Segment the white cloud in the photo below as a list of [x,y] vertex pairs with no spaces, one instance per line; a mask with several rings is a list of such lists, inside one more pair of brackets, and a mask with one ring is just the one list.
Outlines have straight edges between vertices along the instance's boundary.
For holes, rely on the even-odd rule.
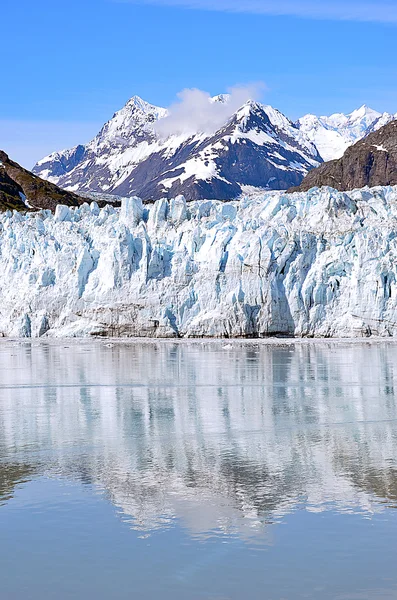
[[362,2],[358,0],[246,0],[115,0],[122,2],[131,2],[137,4],[143,4],[215,11],[258,14],[278,16],[293,16],[307,18],[334,20],[342,20],[370,22],[397,23],[397,4],[395,0],[381,0],[377,2],[371,0]]
[[186,89],[178,94],[179,101],[168,107],[169,116],[159,121],[156,125],[157,131],[161,137],[167,137],[172,134],[185,134],[201,132],[210,134],[214,132],[227,122],[228,118],[249,99],[259,99],[265,84],[258,83],[250,85],[238,86],[228,89],[228,102],[211,102],[211,94],[198,89]]
[[98,123],[76,122],[48,121],[0,120],[0,148],[9,154],[10,158],[30,170],[38,160],[54,151],[72,147],[78,144],[87,142],[95,136],[102,125]]

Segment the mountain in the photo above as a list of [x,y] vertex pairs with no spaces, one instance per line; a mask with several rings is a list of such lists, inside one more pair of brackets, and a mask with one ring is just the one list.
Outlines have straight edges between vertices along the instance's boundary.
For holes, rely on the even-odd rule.
[[236,201],[194,201],[187,204],[183,196],[169,201],[162,199],[145,206],[137,198],[123,198],[120,212],[109,205],[98,211],[96,207],[63,208],[64,220],[43,212],[35,217],[0,214],[1,249],[0,258],[0,337],[71,336],[210,337],[265,337],[273,335],[331,337],[397,336],[397,284],[395,273],[397,246],[394,242],[397,228],[397,186],[343,193],[326,187],[295,195],[270,192]]
[[2,163],[0,163],[0,211],[11,210],[26,210],[27,206],[24,200],[24,195],[22,189],[7,173]]
[[61,189],[52,183],[44,180],[22,167],[17,163],[11,160],[5,152],[0,151],[0,211],[4,211],[8,209],[22,211],[34,208],[39,209],[39,208],[55,210],[56,206],[60,204],[71,206],[78,206],[83,200],[74,193]]
[[328,117],[326,116],[318,117],[312,114],[307,115],[298,120],[297,124],[301,130],[312,142],[317,148],[321,157],[325,161],[333,160],[342,157],[347,148],[370,133],[379,129],[386,124],[397,118],[397,114],[393,115],[388,113],[380,113],[364,105],[360,108],[347,115],[340,113],[334,114]]
[[377,130],[347,149],[342,158],[322,164],[320,167],[311,171],[297,188],[293,188],[289,191],[306,191],[313,187],[330,186],[338,190],[350,190],[365,187],[397,185],[397,119]]
[[[167,110],[151,105],[135,96],[106,124],[95,138],[85,146],[80,145],[70,150],[54,153],[38,162],[32,172],[68,190],[84,192],[102,192],[125,196],[138,196],[145,199],[171,198],[182,193],[190,200],[204,198],[232,199],[241,194],[247,186],[281,190],[300,183],[307,172],[322,162],[317,150],[301,129],[272,107],[250,101],[238,110],[215,132],[176,132],[165,137],[160,133],[157,123],[168,116]],[[213,102],[229,102],[228,96],[222,95],[212,99]]]
[[33,169],[34,173],[65,188],[74,190],[83,189],[87,191],[106,192],[120,180],[122,171],[130,166],[136,164],[150,152],[149,147],[157,141],[153,126],[156,121],[167,115],[167,111],[146,103],[138,97],[134,95],[121,110],[114,114],[111,120],[105,124],[96,137],[87,146],[79,145],[71,149],[53,153],[38,162]]

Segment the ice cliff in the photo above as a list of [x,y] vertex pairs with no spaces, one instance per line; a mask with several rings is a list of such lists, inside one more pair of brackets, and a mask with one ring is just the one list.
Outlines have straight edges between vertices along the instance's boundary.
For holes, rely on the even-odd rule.
[[284,194],[275,192],[231,202],[202,201],[186,204],[183,197],[158,201],[147,207],[137,198],[123,199],[121,210],[108,206],[99,210],[96,202],[75,209],[59,205],[54,216],[50,211],[27,214],[6,212],[0,215],[0,335],[20,337],[87,335],[181,337],[206,336],[269,336],[277,334],[304,336],[393,336],[397,331],[397,187],[384,187],[341,193],[329,188],[313,189],[306,193]]

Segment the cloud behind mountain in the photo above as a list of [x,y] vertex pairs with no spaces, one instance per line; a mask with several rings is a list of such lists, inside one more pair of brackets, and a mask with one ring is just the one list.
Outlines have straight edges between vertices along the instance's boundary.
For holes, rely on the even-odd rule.
[[179,100],[168,108],[169,116],[158,121],[155,126],[155,130],[161,137],[166,138],[170,135],[181,134],[195,134],[199,133],[212,134],[225,124],[230,117],[246,102],[251,99],[259,100],[265,87],[262,82],[241,86],[236,86],[229,89],[227,95],[221,96],[214,100],[209,93],[198,89],[185,89],[177,95]]

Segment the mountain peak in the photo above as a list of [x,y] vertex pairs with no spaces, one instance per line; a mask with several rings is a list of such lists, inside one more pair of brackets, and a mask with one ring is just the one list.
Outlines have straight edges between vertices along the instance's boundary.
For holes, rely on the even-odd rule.
[[352,120],[361,119],[367,117],[374,120],[382,115],[377,111],[376,111],[365,104],[363,104],[363,105],[348,115],[349,119]]
[[235,115],[238,120],[244,117],[250,116],[253,112],[260,111],[266,112],[266,106],[254,100],[249,99],[236,111]]
[[[219,106],[208,107],[208,115],[204,104],[202,114],[195,115],[195,106],[188,106],[185,114],[177,111],[157,127],[157,122],[169,114],[167,110],[153,105],[135,94],[105,125],[93,141],[84,146],[46,158],[36,165],[34,171],[69,189],[142,196],[147,199],[184,194],[191,199],[216,197],[223,198],[236,197],[245,185],[282,189],[301,181],[305,174],[324,160],[338,159],[349,146],[394,118],[386,113],[382,115],[365,105],[348,114],[339,113],[326,117],[307,115],[294,124],[277,109],[250,98],[236,110],[236,102],[243,101],[225,94],[210,98],[208,102]],[[159,135],[163,130],[168,135]]]
[[317,117],[313,115],[307,115],[298,120],[297,125],[309,138],[314,143],[318,149],[322,158],[326,161],[341,158],[348,147],[364,137],[372,131],[375,131],[387,123],[393,120],[394,116],[387,113],[382,114],[376,111],[365,104],[348,114],[340,113],[335,113],[329,116],[325,116]]
[[151,104],[144,100],[140,96],[135,95],[129,99],[126,104],[124,108],[128,107],[129,108],[135,108],[146,114],[155,111],[161,110],[165,110]]
[[[81,155],[75,152],[69,157],[60,152],[56,158],[48,157],[35,167],[35,171],[70,189],[109,193],[127,196],[138,195],[145,199],[171,198],[183,193],[189,199],[216,198],[227,199],[239,197],[244,186],[265,187],[272,189],[283,189],[300,183],[307,172],[322,161],[316,149],[295,124],[277,110],[251,99],[247,101],[236,112],[234,98],[222,93],[208,101],[227,105],[208,108],[209,117],[204,107],[203,112],[209,123],[207,130],[202,127],[191,106],[186,116],[177,114],[171,119],[164,121],[164,131],[168,130],[168,136],[160,136],[155,122],[168,114],[166,110],[151,105],[138,96],[133,96],[127,103],[102,129],[95,139],[84,147]],[[181,127],[192,127],[188,135],[181,134]]]

